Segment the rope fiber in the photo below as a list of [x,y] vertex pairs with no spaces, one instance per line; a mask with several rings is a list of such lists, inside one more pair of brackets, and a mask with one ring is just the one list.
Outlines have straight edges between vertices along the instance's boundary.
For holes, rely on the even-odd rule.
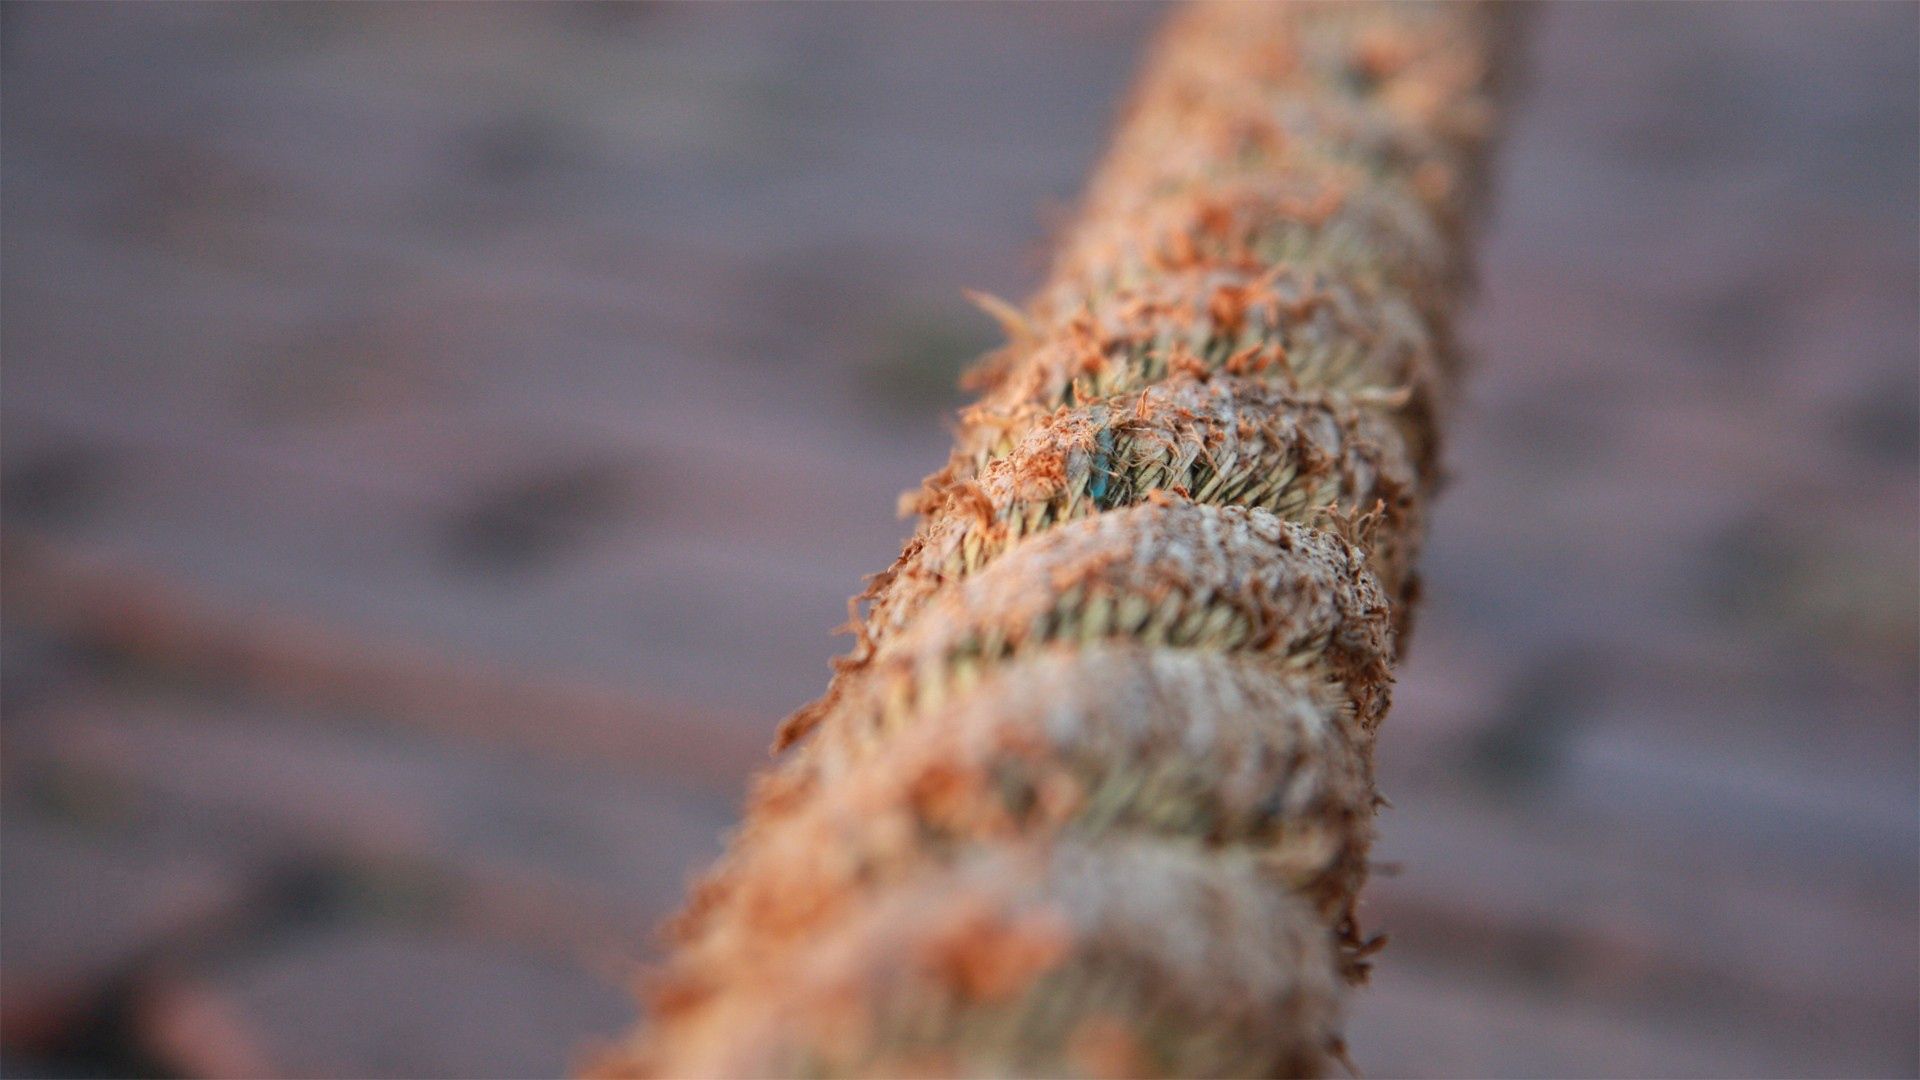
[[1511,19],[1503,7],[1220,3],[1181,8],[1166,27],[1047,282],[1024,311],[990,300],[1011,340],[982,366],[949,463],[906,502],[923,520],[901,556],[855,601],[855,643],[823,697],[788,719],[778,739],[787,756],[757,783],[743,827],[672,927],[673,952],[648,984],[648,1023],[597,1064],[602,1075],[1306,1075],[1342,1059],[1341,1002],[1375,947],[1354,916],[1377,806],[1372,752],[1414,599],[1423,505],[1438,483],[1437,427],[1459,366],[1449,327],[1467,282],[1463,252],[1478,210]]

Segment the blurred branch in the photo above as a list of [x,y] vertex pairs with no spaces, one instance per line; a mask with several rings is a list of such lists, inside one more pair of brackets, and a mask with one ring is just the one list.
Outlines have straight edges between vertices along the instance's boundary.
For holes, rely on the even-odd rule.
[[761,743],[740,734],[752,729],[704,710],[643,701],[617,690],[534,676],[307,619],[211,602],[185,583],[149,569],[124,565],[23,528],[10,527],[0,537],[0,590],[11,629],[32,628],[147,671],[241,692],[293,706],[344,710],[453,737],[490,739],[543,755],[610,762],[731,787],[762,757]]

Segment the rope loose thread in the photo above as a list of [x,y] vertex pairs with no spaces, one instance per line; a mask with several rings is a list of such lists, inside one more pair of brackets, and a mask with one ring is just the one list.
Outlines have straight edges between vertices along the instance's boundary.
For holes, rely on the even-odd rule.
[[1458,363],[1448,327],[1465,286],[1464,243],[1476,215],[1509,17],[1482,5],[1218,4],[1183,8],[1167,26],[1048,281],[1025,309],[981,297],[1011,339],[982,365],[949,462],[905,503],[923,519],[900,558],[855,601],[855,644],[824,695],[781,728],[782,762],[758,781],[744,825],[671,928],[673,952],[648,982],[648,1023],[596,1065],[605,1076],[1026,1074],[1076,1076],[1319,1074],[1344,1058],[1340,1008],[1381,940],[1361,934],[1355,911],[1377,807],[1372,751],[1414,597],[1423,504],[1437,482],[1437,428]]

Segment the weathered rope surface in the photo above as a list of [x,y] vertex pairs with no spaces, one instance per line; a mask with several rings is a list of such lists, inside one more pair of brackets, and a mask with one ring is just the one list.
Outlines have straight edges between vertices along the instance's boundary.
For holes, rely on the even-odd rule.
[[1436,482],[1436,423],[1455,364],[1448,327],[1464,284],[1463,248],[1480,189],[1505,13],[1483,6],[1221,4],[1186,8],[1170,24],[1048,282],[1026,312],[1002,311],[1012,341],[988,362],[950,463],[909,500],[924,520],[897,563],[873,581],[853,622],[858,641],[822,699],[789,719],[779,745],[799,747],[758,785],[745,826],[676,924],[676,949],[650,991],[650,1024],[601,1064],[606,1073],[681,1076],[985,1074],[1222,1076],[1319,1073],[1339,1053],[1342,986],[1363,976],[1370,947],[1353,918],[1376,809],[1372,749],[1411,600],[1423,501]]

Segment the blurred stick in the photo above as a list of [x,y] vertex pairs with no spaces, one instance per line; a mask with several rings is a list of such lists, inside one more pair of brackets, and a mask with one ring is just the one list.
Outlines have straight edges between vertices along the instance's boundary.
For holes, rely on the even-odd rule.
[[1422,508],[1437,479],[1437,427],[1457,365],[1449,327],[1466,279],[1463,250],[1481,189],[1506,12],[1478,6],[1214,4],[1184,9],[1168,27],[1047,284],[1025,310],[986,300],[1012,339],[983,369],[949,464],[908,501],[924,520],[897,563],[874,580],[852,625],[859,641],[822,699],[789,719],[780,740],[799,749],[759,783],[744,828],[675,926],[676,950],[651,985],[649,1025],[603,1061],[605,1072],[651,1075],[1233,1075],[1318,1073],[1341,1056],[1340,1002],[1375,947],[1354,921],[1375,811],[1372,748],[1411,601]]
[[744,726],[699,710],[640,700],[627,693],[564,680],[538,677],[313,620],[214,603],[186,584],[154,571],[114,562],[21,528],[9,528],[0,539],[0,590],[11,627],[48,633],[115,662],[187,683],[235,690],[293,708],[338,710],[464,738],[484,738],[550,756],[638,765],[715,785],[737,785],[754,754],[736,734]]

